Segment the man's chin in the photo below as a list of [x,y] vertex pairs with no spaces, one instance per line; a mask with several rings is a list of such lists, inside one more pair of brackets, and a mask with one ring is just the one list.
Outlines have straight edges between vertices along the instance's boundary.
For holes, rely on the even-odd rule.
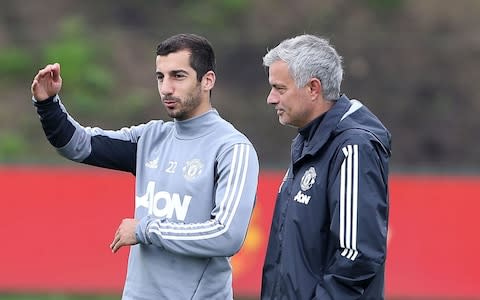
[[279,122],[281,125],[290,127],[294,128],[298,128],[298,127],[292,124],[287,120],[283,119],[280,116],[279,118]]
[[185,113],[177,111],[167,111],[168,116],[177,120],[180,121],[187,119],[189,117],[186,117]]
[[178,117],[178,113],[172,110],[168,110],[168,108],[166,111],[168,116],[171,118],[176,118]]

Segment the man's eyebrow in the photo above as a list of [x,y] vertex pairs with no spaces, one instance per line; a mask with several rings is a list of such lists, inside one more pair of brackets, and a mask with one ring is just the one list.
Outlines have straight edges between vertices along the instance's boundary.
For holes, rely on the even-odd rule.
[[279,83],[274,82],[270,83],[271,86],[275,88],[285,88],[286,86],[286,85]]
[[182,69],[177,69],[179,70],[173,70],[168,73],[172,74],[176,74],[183,73],[188,74],[190,73],[186,70]]
[[[179,70],[172,70],[167,73],[174,75],[181,73],[189,74],[190,73],[186,70],[182,69],[177,69]],[[156,75],[164,75],[164,73],[160,71],[156,71]]]

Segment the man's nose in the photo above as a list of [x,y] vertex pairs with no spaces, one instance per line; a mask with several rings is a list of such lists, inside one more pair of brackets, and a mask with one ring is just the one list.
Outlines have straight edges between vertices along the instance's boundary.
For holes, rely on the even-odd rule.
[[166,79],[165,78],[161,84],[160,91],[160,93],[163,95],[169,95],[173,94],[173,86],[170,80]]
[[274,104],[278,103],[278,99],[274,92],[273,88],[268,95],[267,98],[267,103],[270,104]]

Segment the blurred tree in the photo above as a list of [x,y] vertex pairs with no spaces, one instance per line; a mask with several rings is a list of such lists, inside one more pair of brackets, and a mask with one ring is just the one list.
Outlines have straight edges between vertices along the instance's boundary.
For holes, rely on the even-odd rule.
[[[23,157],[40,161],[60,160],[45,141],[29,102],[29,84],[35,69],[53,60],[62,61],[64,84],[62,95],[70,112],[82,123],[114,128],[147,121],[152,118],[167,118],[158,99],[154,75],[154,54],[156,44],[164,38],[179,32],[191,32],[205,35],[214,45],[217,55],[217,81],[212,102],[219,112],[248,135],[256,146],[263,168],[284,168],[288,162],[290,140],[295,133],[294,129],[280,126],[273,111],[264,101],[269,89],[266,71],[261,64],[262,56],[284,38],[303,33],[319,34],[330,39],[344,58],[345,78],[342,88],[345,93],[364,102],[380,117],[393,133],[393,170],[449,169],[475,171],[479,169],[478,150],[480,143],[476,130],[480,125],[478,117],[480,92],[476,78],[480,77],[480,0],[458,0],[454,5],[446,0],[365,0],[357,1],[317,0],[274,1],[228,0],[185,1],[117,0],[114,5],[107,1],[46,0],[39,2],[4,0],[0,12],[0,85],[4,95],[0,112],[0,127],[3,133],[22,135],[29,145]],[[11,152],[0,161],[11,161]],[[18,115],[30,117],[28,121],[17,119]]]
[[33,63],[33,60],[29,53],[24,49],[20,48],[5,48],[0,50],[0,77],[3,78],[5,83],[10,83],[18,81],[25,77],[27,75],[31,73],[31,67]]
[[72,99],[68,102],[74,110],[80,113],[87,114],[93,111],[104,111],[109,104],[106,96],[112,92],[114,82],[111,74],[104,62],[107,57],[102,50],[102,45],[97,41],[92,41],[87,32],[84,20],[80,17],[71,17],[65,19],[60,29],[60,33],[57,39],[47,44],[44,50],[44,61],[52,63],[59,62],[62,66],[62,78],[64,81],[62,92],[64,91]]
[[29,152],[28,143],[23,135],[19,134],[19,132],[9,131],[4,132],[0,131],[0,161],[11,160],[16,160],[16,161],[28,152]]

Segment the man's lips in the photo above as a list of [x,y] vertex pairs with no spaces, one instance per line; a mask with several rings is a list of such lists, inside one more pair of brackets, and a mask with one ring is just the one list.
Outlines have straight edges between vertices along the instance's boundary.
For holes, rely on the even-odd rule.
[[163,99],[163,104],[164,102],[165,107],[170,108],[174,108],[176,105],[177,101],[172,99],[165,99],[164,101]]

